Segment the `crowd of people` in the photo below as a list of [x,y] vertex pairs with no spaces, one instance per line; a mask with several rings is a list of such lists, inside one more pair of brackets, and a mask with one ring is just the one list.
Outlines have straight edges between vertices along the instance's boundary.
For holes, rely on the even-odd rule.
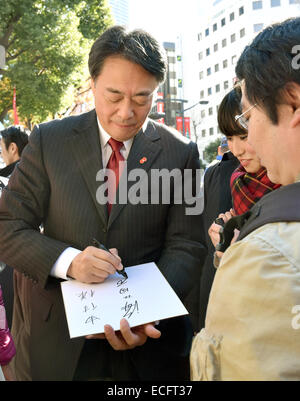
[[[0,277],[0,363],[5,380],[140,380],[182,381],[191,380],[300,380],[300,352],[299,331],[291,324],[293,307],[300,304],[299,200],[300,190],[300,72],[294,66],[292,49],[300,40],[300,18],[293,18],[266,28],[242,52],[236,68],[238,82],[225,96],[218,109],[218,125],[225,138],[218,160],[206,170],[204,178],[204,208],[202,213],[187,214],[191,198],[176,202],[176,187],[170,186],[170,201],[151,204],[120,203],[118,196],[126,173],[120,174],[121,162],[126,162],[127,173],[142,167],[149,177],[152,169],[192,171],[192,182],[183,182],[183,188],[190,183],[196,203],[199,189],[196,172],[200,167],[197,145],[174,130],[148,118],[157,88],[165,78],[167,66],[164,52],[152,36],[141,30],[129,32],[121,26],[110,27],[93,43],[89,56],[89,68],[96,109],[83,114],[36,125],[29,137],[19,127],[11,127],[1,132],[2,157],[7,165],[0,173],[11,177],[3,185],[0,203],[0,259],[3,267]],[[103,333],[70,339],[60,286],[61,281],[75,279],[84,283],[101,283],[117,271],[153,260],[191,314],[131,327],[126,319],[121,319],[119,331],[106,324]],[[100,202],[96,193],[100,184],[107,184],[116,198]],[[99,182],[99,170],[116,171],[121,183],[104,179]],[[91,238],[97,238],[109,251],[91,245]],[[13,311],[6,314],[1,292],[9,310],[14,296]],[[160,201],[165,189],[159,186]],[[3,276],[9,272],[9,280]]]

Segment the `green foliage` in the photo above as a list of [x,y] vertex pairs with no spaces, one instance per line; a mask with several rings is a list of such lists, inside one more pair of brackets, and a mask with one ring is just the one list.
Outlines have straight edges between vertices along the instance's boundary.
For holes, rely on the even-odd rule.
[[220,138],[216,139],[216,140],[209,143],[204,150],[204,153],[205,159],[208,163],[212,162],[216,158],[218,151],[218,146],[220,146],[221,140]]
[[0,71],[2,78],[0,78],[0,121],[4,118],[8,110],[12,108],[13,87],[16,86],[18,112],[20,119],[31,123],[39,122],[51,117],[56,113],[68,107],[73,102],[72,93],[88,77],[87,64],[88,53],[92,43],[111,23],[111,18],[105,0],[95,0],[7,0],[0,3],[0,42],[6,49],[6,67]]

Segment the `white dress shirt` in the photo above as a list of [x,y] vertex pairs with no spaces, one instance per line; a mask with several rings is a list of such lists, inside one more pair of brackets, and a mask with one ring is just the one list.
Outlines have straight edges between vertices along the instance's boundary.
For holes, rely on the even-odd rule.
[[[54,277],[63,279],[68,280],[67,272],[69,267],[73,260],[81,251],[77,249],[72,247],[67,247],[58,258],[51,270],[50,275]],[[102,156],[103,168],[106,168],[107,165],[112,152],[111,146],[107,143],[111,137],[103,128],[97,118],[98,125],[99,129],[100,140],[102,152]],[[124,142],[120,152],[126,161],[127,160],[134,138],[132,138]],[[148,124],[148,120],[147,118],[142,128],[144,132]]]

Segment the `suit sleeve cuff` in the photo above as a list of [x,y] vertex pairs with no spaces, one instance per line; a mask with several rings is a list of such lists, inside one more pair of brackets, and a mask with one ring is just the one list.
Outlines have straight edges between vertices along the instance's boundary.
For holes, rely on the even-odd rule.
[[81,251],[75,248],[69,247],[58,257],[58,258],[51,270],[50,275],[54,277],[66,280],[68,280],[71,278],[67,276],[67,272],[69,268],[69,267],[73,260]]

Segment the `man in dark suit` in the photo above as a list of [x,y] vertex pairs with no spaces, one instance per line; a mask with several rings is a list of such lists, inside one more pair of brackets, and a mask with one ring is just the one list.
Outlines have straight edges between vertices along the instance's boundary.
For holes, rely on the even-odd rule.
[[[74,278],[85,283],[100,283],[117,270],[137,264],[154,261],[183,302],[199,274],[206,251],[202,245],[199,227],[199,214],[186,212],[191,199],[175,200],[175,184],[170,184],[169,202],[162,201],[164,188],[159,189],[159,202],[151,203],[118,202],[120,189],[129,176],[123,173],[116,195],[116,204],[109,205],[99,199],[98,190],[105,182],[99,173],[117,158],[126,161],[128,174],[136,169],[142,169],[149,178],[153,169],[183,172],[187,170],[192,172],[191,184],[195,194],[196,170],[200,168],[197,146],[171,129],[147,119],[151,109],[154,92],[165,77],[166,62],[158,44],[150,35],[142,31],[127,33],[123,27],[113,27],[98,38],[92,47],[89,58],[89,66],[96,110],[80,115],[35,126],[23,156],[1,198],[0,213],[1,258],[16,269],[13,333],[17,351],[15,365],[17,378],[23,380],[82,380],[91,379],[148,380],[189,379],[189,353],[192,336],[192,328],[188,316],[161,321],[158,326],[147,324],[131,329],[124,318],[117,333],[108,325],[105,332],[88,339],[80,338],[70,340],[60,288],[60,279]],[[91,246],[91,238],[96,238],[111,250],[112,254]],[[128,180],[128,192],[137,184]],[[44,235],[38,230],[42,222],[44,227]],[[188,185],[184,181],[182,192]],[[149,184],[149,196],[152,188]]]

